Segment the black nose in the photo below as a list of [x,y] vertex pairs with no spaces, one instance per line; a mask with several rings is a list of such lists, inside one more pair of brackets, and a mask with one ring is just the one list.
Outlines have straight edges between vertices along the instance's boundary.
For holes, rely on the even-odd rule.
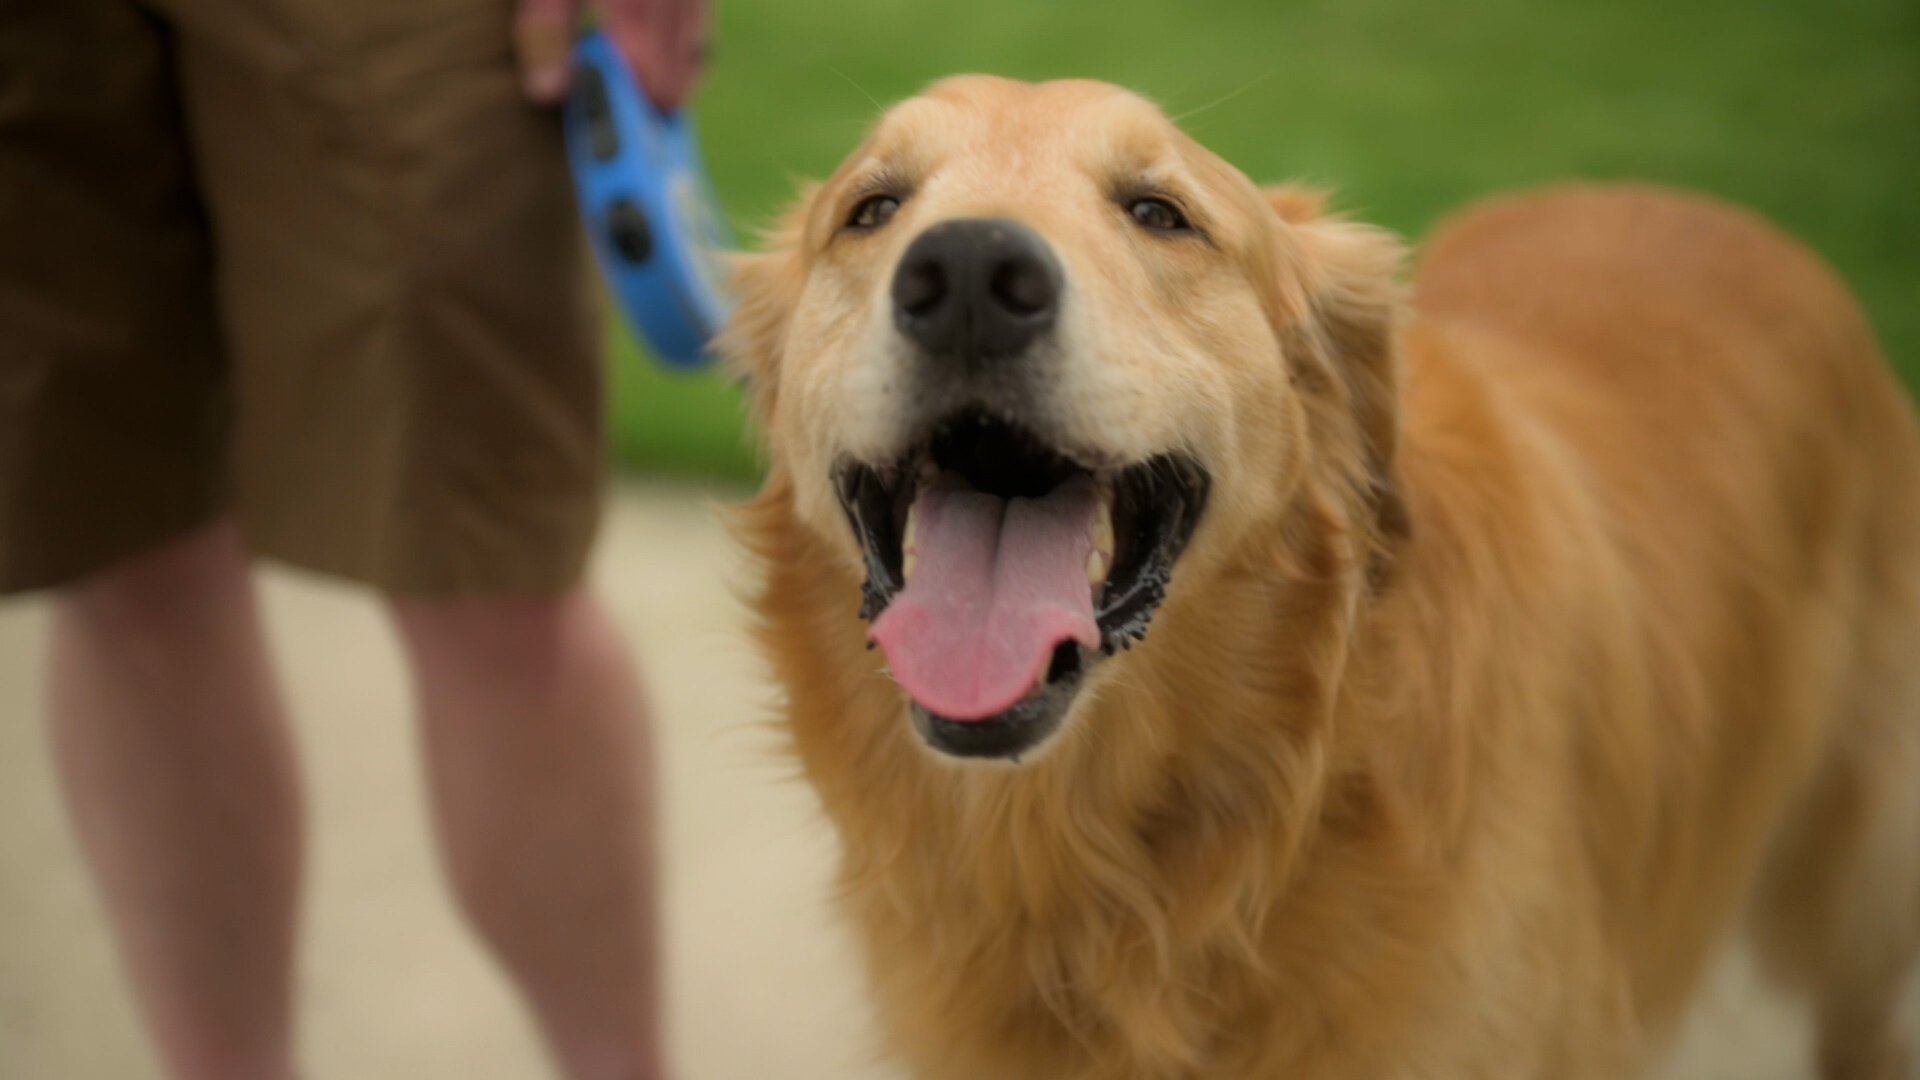
[[895,325],[932,355],[969,361],[1005,358],[1019,353],[1054,324],[1063,276],[1046,242],[1025,226],[1005,219],[959,219],[935,225],[916,238],[903,255],[892,283]]

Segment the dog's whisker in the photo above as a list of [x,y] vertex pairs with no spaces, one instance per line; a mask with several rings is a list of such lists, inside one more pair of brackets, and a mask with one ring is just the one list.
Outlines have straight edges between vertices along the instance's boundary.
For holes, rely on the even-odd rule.
[[1201,105],[1174,115],[1169,118],[1173,123],[1178,124],[1226,104],[1247,93],[1274,77],[1278,71],[1277,66],[1248,81],[1231,91]]
[[837,66],[823,61],[823,66],[845,81],[863,96],[868,102],[872,104],[876,112],[884,112],[886,107],[864,87]]

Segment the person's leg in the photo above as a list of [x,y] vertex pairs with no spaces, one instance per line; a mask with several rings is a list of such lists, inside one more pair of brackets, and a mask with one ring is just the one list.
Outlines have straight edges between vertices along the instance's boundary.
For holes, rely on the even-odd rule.
[[295,757],[260,628],[247,558],[234,526],[221,523],[87,577],[56,597],[52,622],[48,701],[54,746],[72,819],[101,891],[138,1004],[169,1076],[187,1080],[284,1080],[291,1075],[290,1006],[296,909],[302,856],[301,815]]
[[547,599],[395,600],[395,620],[412,661],[433,801],[449,876],[465,913],[520,987],[567,1074],[577,1080],[654,1080],[665,1073],[659,1019],[650,763],[643,696],[622,637],[589,595],[574,591]]
[[406,597],[546,596],[545,600],[396,601],[395,618],[416,673],[435,812],[445,838],[446,862],[463,906],[525,992],[559,1057],[576,1077],[651,1077],[658,1067],[649,841],[639,694],[620,643],[591,602],[572,592],[594,535],[604,470],[602,324],[592,313],[588,263],[567,178],[561,117],[522,100],[510,50],[512,5],[488,0],[290,0],[264,7],[203,0],[164,0],[176,17],[183,94],[220,266],[222,327],[235,372],[234,490],[255,553]]

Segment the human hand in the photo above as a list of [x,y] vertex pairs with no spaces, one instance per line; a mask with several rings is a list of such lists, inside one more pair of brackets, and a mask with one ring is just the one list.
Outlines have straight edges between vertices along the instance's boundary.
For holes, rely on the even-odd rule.
[[[705,0],[594,0],[602,29],[627,62],[646,94],[663,114],[679,110],[689,98],[704,61],[708,18]],[[583,0],[519,0],[515,21],[515,40],[524,92],[533,102],[555,104],[565,98],[571,79],[570,53],[577,32]]]

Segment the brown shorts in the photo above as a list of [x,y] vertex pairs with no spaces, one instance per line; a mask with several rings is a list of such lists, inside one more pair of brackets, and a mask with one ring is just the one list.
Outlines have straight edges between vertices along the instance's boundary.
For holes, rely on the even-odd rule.
[[598,339],[556,115],[523,102],[512,63],[509,0],[0,0],[0,473],[0,593],[63,584],[228,514],[263,555],[401,593],[547,592],[576,581],[596,523],[604,460]]

